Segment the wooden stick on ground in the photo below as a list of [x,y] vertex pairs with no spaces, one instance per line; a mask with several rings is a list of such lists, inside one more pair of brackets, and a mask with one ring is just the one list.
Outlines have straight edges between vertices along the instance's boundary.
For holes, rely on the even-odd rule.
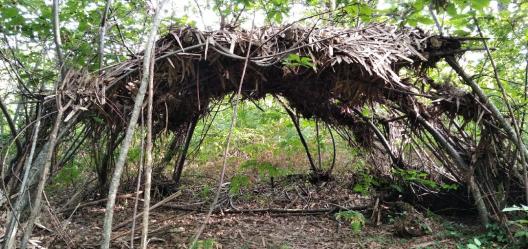
[[[149,211],[151,211],[161,206],[162,206],[168,202],[180,196],[183,193],[180,191],[177,192],[171,195],[160,201],[154,205],[149,208]],[[116,230],[125,226],[131,222],[135,219],[142,216],[143,215],[143,211],[142,211],[135,216],[128,219],[123,222],[120,223],[112,228],[112,230]]]
[[[108,199],[109,198],[104,198],[102,199],[101,199],[80,204],[75,207],[64,209],[59,211],[59,213],[63,213],[71,211],[77,209],[89,206],[91,206],[106,202]],[[133,198],[137,195],[135,194],[140,194],[144,191],[140,191],[137,193],[132,193],[124,194],[117,196],[116,195],[116,199],[124,199]]]

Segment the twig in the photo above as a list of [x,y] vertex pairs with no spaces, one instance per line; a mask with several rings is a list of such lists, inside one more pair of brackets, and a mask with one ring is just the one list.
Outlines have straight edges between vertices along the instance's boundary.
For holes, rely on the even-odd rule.
[[[77,205],[75,208],[69,208],[60,210],[59,213],[63,213],[71,211],[75,209],[77,209],[95,205],[106,202],[108,199],[109,198],[104,198],[98,200],[92,201]],[[125,194],[123,194],[115,197],[118,199],[123,199],[134,198],[137,194],[141,194],[143,192],[141,191],[138,192]]]
[[[370,208],[370,205],[364,205],[366,206],[346,207],[323,208],[317,209],[296,209],[280,208],[242,209],[238,209],[236,208],[224,210],[217,209],[216,213],[232,214],[249,213],[249,214],[254,213],[265,213],[288,214],[302,214],[306,215],[315,214],[329,214],[337,212],[344,210],[365,210]],[[177,209],[182,211],[205,212],[205,210],[199,209],[186,208],[179,205],[167,203],[162,206]]]
[[322,163],[321,146],[320,138],[319,127],[319,122],[317,118],[315,119],[316,133],[317,150],[318,156],[318,160],[319,170],[323,169],[322,168]]
[[[183,193],[180,191],[177,192],[165,198],[149,208],[149,211],[151,211],[159,207],[164,205],[168,202],[180,196]],[[142,216],[143,212],[143,211],[132,217],[122,222],[112,228],[112,230],[116,230],[125,226],[129,223],[133,221],[135,219]]]

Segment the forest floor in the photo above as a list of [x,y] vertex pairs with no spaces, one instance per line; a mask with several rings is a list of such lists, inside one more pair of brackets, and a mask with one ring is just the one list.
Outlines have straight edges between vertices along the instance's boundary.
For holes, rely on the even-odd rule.
[[[380,205],[382,211],[378,222],[371,219],[375,198],[354,193],[351,186],[353,175],[340,174],[334,181],[314,185],[302,177],[288,177],[274,183],[273,188],[268,180],[263,180],[239,190],[236,196],[228,193],[228,184],[224,184],[218,204],[205,229],[196,248],[348,248],[457,248],[457,245],[464,245],[472,236],[480,231],[473,217],[444,217],[428,213],[424,215],[433,229],[431,233],[416,237],[402,237],[395,234],[397,224],[394,213]],[[187,170],[182,185],[181,192],[172,191],[168,185],[156,184],[154,197],[151,206],[165,199],[162,204],[151,211],[149,233],[149,248],[187,248],[199,225],[203,223],[214,196],[217,180],[213,177],[217,172],[213,170],[206,174],[201,171]],[[84,200],[76,210],[69,209],[59,212],[57,208],[44,210],[39,222],[44,226],[35,230],[32,242],[38,248],[98,248],[104,214],[104,201],[92,202]],[[132,221],[135,199],[133,194],[122,194],[116,205],[114,219],[113,248],[130,248]],[[360,210],[365,217],[366,224],[360,232],[353,231],[350,225],[335,218],[335,211],[343,208]],[[134,247],[139,247],[139,238],[141,231],[141,218],[137,218],[135,229]],[[52,201],[51,207],[62,206]],[[139,199],[139,211],[144,203]],[[134,188],[131,183],[129,190]],[[67,199],[67,195],[61,197]]]

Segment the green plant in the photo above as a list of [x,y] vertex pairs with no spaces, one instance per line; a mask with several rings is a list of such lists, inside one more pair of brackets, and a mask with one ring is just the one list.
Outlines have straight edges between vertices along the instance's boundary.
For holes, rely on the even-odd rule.
[[505,208],[501,211],[506,212],[513,212],[520,213],[520,217],[519,215],[515,220],[510,221],[510,224],[514,226],[516,231],[515,230],[514,237],[516,238],[520,241],[517,242],[521,245],[528,246],[528,206],[524,205],[519,205],[521,206],[513,205],[515,206]]
[[245,175],[240,175],[240,174],[232,177],[230,182],[229,189],[229,194],[232,195],[232,196],[237,194],[241,189],[241,188],[246,187],[249,185],[249,177]]
[[208,185],[204,185],[201,190],[200,189],[199,195],[202,199],[206,199],[210,197],[213,192],[213,189]]
[[269,162],[260,162],[256,160],[248,160],[241,165],[241,169],[246,170],[254,169],[257,170],[259,177],[277,177],[284,176],[288,175],[289,171],[285,169],[277,167],[273,165]]
[[505,244],[509,242],[508,236],[503,226],[493,223],[486,225],[486,232],[482,237],[481,235],[481,240],[485,241],[494,242]]
[[[491,248],[497,248],[500,244],[505,245],[514,246],[514,244],[510,244],[507,234],[503,227],[497,224],[491,223],[486,226],[486,232],[472,238],[465,244],[460,244],[456,247],[459,249],[470,249]],[[523,248],[525,247],[520,247]]]
[[283,60],[283,64],[288,67],[298,67],[300,66],[308,68],[314,68],[314,65],[312,59],[309,57],[304,57],[297,54],[289,54],[287,58]]
[[75,182],[79,182],[81,175],[82,171],[81,164],[76,160],[74,160],[67,164],[61,169],[59,171],[53,178],[53,181],[57,187],[60,186],[65,186],[69,184],[72,186],[75,186]]
[[357,183],[355,183],[353,187],[353,191],[360,194],[365,195],[369,194],[372,189],[372,187],[379,186],[379,182],[373,175],[368,173],[362,170],[359,174],[360,176]]
[[217,244],[217,242],[215,240],[211,239],[207,239],[205,240],[199,240],[192,244],[191,249],[214,249]]
[[463,231],[464,229],[463,225],[453,222],[442,219],[437,221],[442,224],[443,229],[444,230],[440,232],[439,237],[444,238],[448,238],[461,239],[465,236],[464,235]]
[[482,248],[482,242],[477,238],[473,238],[472,240],[468,242],[465,246],[458,246],[458,249],[478,249]]
[[362,213],[352,210],[348,210],[346,211],[342,211],[335,214],[335,216],[336,220],[340,221],[344,221],[350,223],[350,226],[353,232],[358,233],[361,231],[365,224],[365,219]]
[[393,168],[393,174],[398,180],[399,178],[399,183],[393,184],[390,186],[395,189],[399,192],[404,192],[404,186],[412,183],[421,185],[432,190],[453,190],[458,188],[458,184],[445,184],[447,183],[439,184],[429,178],[429,174],[425,172],[412,169],[405,169]]

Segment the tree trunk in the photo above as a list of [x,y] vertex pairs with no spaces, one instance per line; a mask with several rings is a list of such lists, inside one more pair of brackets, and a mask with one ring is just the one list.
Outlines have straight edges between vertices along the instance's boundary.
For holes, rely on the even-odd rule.
[[176,186],[178,186],[179,185],[182,172],[185,163],[187,152],[188,154],[188,149],[194,133],[194,131],[198,122],[198,118],[193,118],[193,119],[190,123],[186,134],[185,143],[180,154],[179,155],[178,160],[173,173],[173,180]]
[[7,226],[5,230],[6,232],[4,238],[4,249],[9,249],[14,248],[15,244],[15,239],[17,232],[18,228],[18,224],[20,221],[21,214],[29,198],[24,198],[29,187],[28,182],[30,170],[36,148],[37,141],[40,128],[41,114],[41,109],[39,108],[35,125],[33,133],[31,146],[29,155],[26,159],[24,167],[24,175],[19,189],[18,196],[15,206],[8,220]]
[[139,115],[143,102],[149,81],[150,65],[153,48],[155,44],[155,39],[160,21],[160,13],[166,0],[160,2],[159,8],[153,18],[153,23],[147,39],[143,62],[143,73],[139,90],[135,98],[134,106],[122,146],[120,147],[120,151],[110,185],[108,195],[108,199],[106,207],[103,229],[101,248],[106,249],[110,248],[110,244],[114,207],[121,176],[130,146],[132,141]]
[[154,92],[153,87],[154,62],[154,58],[152,58],[150,64],[150,69],[148,92],[147,119],[147,133],[146,156],[145,172],[144,174],[145,178],[144,197],[144,206],[143,210],[144,210],[142,222],[143,223],[142,230],[141,240],[141,244],[140,248],[145,249],[147,248],[148,243],[147,239],[148,235],[149,220],[150,198],[151,185],[152,171],[153,160],[152,153],[153,146],[152,135],[152,123],[153,101],[153,96]]
[[31,235],[34,224],[40,212],[40,206],[45,185],[48,178],[52,160],[57,142],[57,138],[61,123],[62,123],[62,118],[64,113],[64,109],[61,105],[60,95],[57,96],[58,100],[58,111],[57,115],[52,131],[50,135],[49,140],[48,150],[43,150],[45,151],[45,155],[43,168],[41,173],[36,192],[33,196],[35,198],[30,214],[21,244],[21,248],[23,249],[27,248],[27,244]]
[[287,113],[290,117],[295,127],[300,139],[302,144],[305,149],[306,154],[312,171],[315,175],[316,176],[320,173],[318,169],[315,164],[310,152],[309,149],[308,145],[301,131],[299,121],[296,116],[283,102],[279,100],[279,101],[286,111]]

